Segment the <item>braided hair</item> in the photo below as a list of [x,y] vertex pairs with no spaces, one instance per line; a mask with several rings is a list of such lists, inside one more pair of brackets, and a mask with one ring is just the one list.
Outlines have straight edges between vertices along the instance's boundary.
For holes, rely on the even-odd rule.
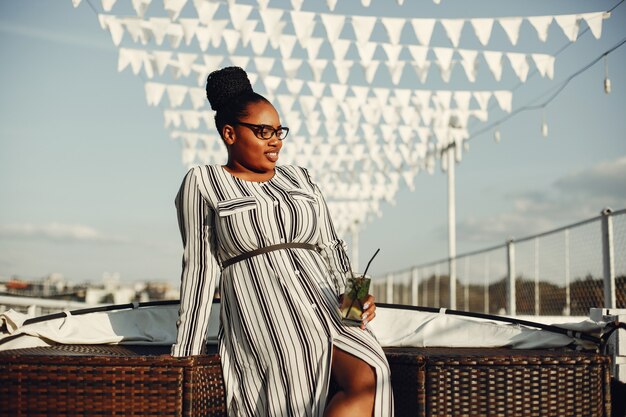
[[215,125],[221,137],[223,128],[227,124],[233,124],[237,121],[249,115],[247,108],[248,104],[263,101],[270,103],[266,98],[253,91],[251,84],[245,71],[241,67],[231,66],[211,72],[207,78],[206,91],[207,98],[210,104],[212,109],[216,111],[215,118]]

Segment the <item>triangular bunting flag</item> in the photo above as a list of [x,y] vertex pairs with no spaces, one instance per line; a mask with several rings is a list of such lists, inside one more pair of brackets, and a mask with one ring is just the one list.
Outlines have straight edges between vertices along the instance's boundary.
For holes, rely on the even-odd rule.
[[494,19],[490,18],[474,18],[469,20],[478,39],[483,46],[485,46],[488,44],[492,31]]
[[395,45],[399,44],[401,36],[402,31],[404,27],[406,20],[402,18],[380,18],[386,30],[391,44]]
[[565,35],[571,42],[575,42],[577,40],[579,29],[579,15],[558,15],[553,18],[562,30]]
[[496,81],[500,81],[502,73],[502,52],[494,51],[483,51],[483,55]]
[[436,19],[411,19],[411,23],[413,27],[416,36],[420,44],[425,46],[429,46]]
[[531,17],[526,17],[529,22],[535,29],[537,33],[538,37],[542,42],[546,42],[548,34],[549,27],[553,19],[553,16],[535,16]]
[[352,16],[351,21],[353,27],[357,43],[363,43],[368,42],[376,22],[377,17],[371,16]]
[[520,27],[522,22],[522,17],[507,17],[505,18],[501,18],[497,19],[501,26],[504,30],[512,45],[516,45],[518,40]]
[[542,77],[546,76],[552,80],[554,76],[554,66],[555,60],[554,56],[549,55],[545,54],[531,54],[532,58],[536,66],[538,71]]
[[449,39],[454,47],[458,47],[459,42],[461,33],[465,22],[463,19],[441,19],[440,22],[444,28]]
[[526,54],[521,53],[507,52],[506,54],[508,58],[515,73],[522,82],[525,82],[527,78],[529,70],[529,66]]
[[343,29],[345,22],[345,16],[341,15],[337,15],[327,14],[322,13],[320,16],[325,29],[327,34],[327,38],[331,44],[339,39],[339,37]]
[[501,109],[509,113],[512,111],[512,91],[501,90],[499,91],[494,91],[493,93]]
[[145,82],[146,101],[149,106],[158,106],[160,102],[165,91],[166,85],[161,83],[149,82]]

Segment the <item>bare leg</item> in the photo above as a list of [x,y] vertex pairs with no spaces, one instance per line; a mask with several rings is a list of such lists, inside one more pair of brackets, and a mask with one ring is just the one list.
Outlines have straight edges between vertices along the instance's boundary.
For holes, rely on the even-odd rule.
[[371,416],[373,413],[376,385],[376,377],[375,370],[368,364],[364,361],[334,346],[333,347],[333,357],[331,373],[332,378],[336,381],[340,389],[332,398],[328,404],[323,417],[358,417]]

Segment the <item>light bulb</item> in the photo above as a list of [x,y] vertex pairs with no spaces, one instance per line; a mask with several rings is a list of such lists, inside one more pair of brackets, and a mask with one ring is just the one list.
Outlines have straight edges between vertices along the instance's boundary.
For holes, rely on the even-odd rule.
[[496,143],[499,143],[501,139],[501,137],[499,129],[496,129],[494,133],[494,139]]
[[604,90],[606,94],[610,94],[611,92],[611,81],[608,77],[604,79]]
[[542,124],[541,129],[541,133],[544,138],[548,136],[548,127],[546,122],[544,121]]

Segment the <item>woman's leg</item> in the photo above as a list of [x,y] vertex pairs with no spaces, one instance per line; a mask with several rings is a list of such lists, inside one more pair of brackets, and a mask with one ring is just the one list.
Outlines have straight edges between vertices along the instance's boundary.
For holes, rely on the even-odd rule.
[[328,404],[325,411],[324,417],[357,417],[371,416],[373,411],[376,387],[376,379],[375,370],[366,362],[340,349],[333,345],[333,355],[331,375],[339,386],[339,390],[332,398]]

